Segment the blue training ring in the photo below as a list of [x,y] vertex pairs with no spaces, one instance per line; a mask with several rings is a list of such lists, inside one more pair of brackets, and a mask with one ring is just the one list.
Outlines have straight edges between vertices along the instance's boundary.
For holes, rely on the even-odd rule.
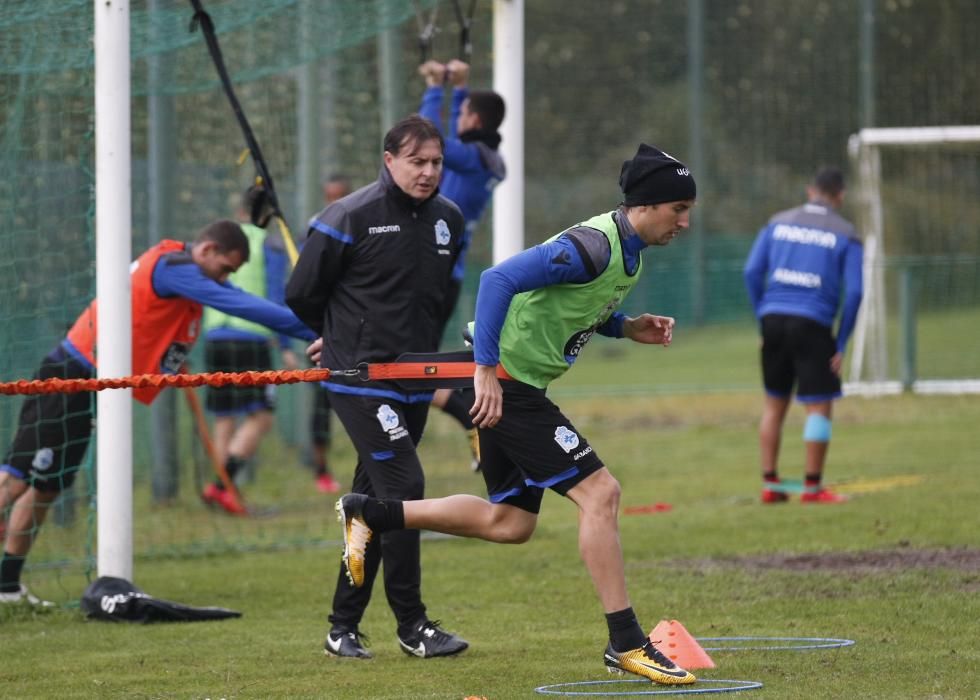
[[[840,648],[854,645],[856,641],[847,639],[807,637],[769,637],[744,636],[740,637],[700,637],[696,640],[706,652],[729,651],[765,650],[802,650],[817,649]],[[703,642],[784,642],[790,644],[756,646],[752,645],[731,645],[714,647],[704,646]]]
[[651,681],[638,679],[606,680],[576,682],[546,685],[534,689],[537,694],[572,696],[606,696],[665,695],[678,695],[735,692],[763,687],[761,682],[751,681],[720,679],[699,679],[695,685],[708,684],[737,684],[723,687],[711,688],[706,688],[686,686],[677,686],[673,687],[654,690],[628,691],[617,692],[608,690],[586,691],[560,690],[565,688],[630,683],[643,683],[649,686]]

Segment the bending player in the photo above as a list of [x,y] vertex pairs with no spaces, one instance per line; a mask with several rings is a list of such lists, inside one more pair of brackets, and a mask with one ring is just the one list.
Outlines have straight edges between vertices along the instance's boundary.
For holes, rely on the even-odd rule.
[[[289,336],[312,341],[316,335],[286,308],[249,294],[227,283],[226,278],[249,259],[249,242],[238,223],[222,219],[202,229],[192,245],[165,239],[140,256],[131,268],[132,302],[132,369],[135,374],[180,372],[198,333],[204,304],[267,326]],[[21,582],[21,571],[50,507],[61,491],[71,486],[88,445],[92,428],[93,396],[87,393],[30,395],[22,405],[17,432],[0,469],[0,514],[9,511],[3,555],[0,561],[0,603],[50,604],[31,594]],[[84,310],[61,343],[44,358],[35,378],[91,378],[96,370],[97,299]],[[162,389],[148,386],[133,390],[134,398],[149,405]]]

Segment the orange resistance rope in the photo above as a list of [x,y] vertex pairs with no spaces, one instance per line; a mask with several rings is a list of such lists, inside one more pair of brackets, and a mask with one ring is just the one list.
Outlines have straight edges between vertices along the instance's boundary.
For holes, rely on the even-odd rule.
[[286,384],[302,382],[327,381],[333,372],[328,369],[308,369],[303,370],[253,371],[231,373],[225,372],[190,374],[147,374],[118,378],[84,378],[68,379],[54,378],[42,380],[22,380],[0,383],[0,394],[24,394],[75,393],[108,389],[155,387],[193,387],[205,385],[219,387],[231,385],[246,386],[269,384]]
[[[220,372],[189,374],[147,374],[118,378],[79,378],[71,379],[53,378],[42,380],[20,380],[0,383],[0,394],[21,394],[76,393],[109,389],[155,387],[195,387],[205,385],[219,387],[231,385],[247,386],[327,381],[332,376],[358,377],[362,380],[444,380],[472,378],[477,364],[469,362],[395,362],[373,364],[363,363],[354,369],[337,370],[323,369],[229,372]],[[496,376],[501,379],[513,379],[502,367],[497,366]]]

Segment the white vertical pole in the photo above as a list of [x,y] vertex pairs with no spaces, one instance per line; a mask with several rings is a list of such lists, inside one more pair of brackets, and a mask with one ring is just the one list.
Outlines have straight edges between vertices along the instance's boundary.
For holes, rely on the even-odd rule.
[[[129,271],[131,256],[131,162],[129,0],[94,0],[95,29],[96,239],[96,286],[98,313],[96,348],[99,377],[118,377],[131,375],[131,295]],[[132,420],[131,389],[99,392],[98,399],[97,445],[98,572],[100,576],[114,576],[132,580],[133,551],[132,542]]]
[[[297,118],[298,150],[296,180],[298,184],[295,215],[291,219],[295,224],[296,233],[301,241],[305,239],[307,221],[322,207],[319,148],[318,79],[317,75],[319,62],[313,58],[297,67]],[[305,0],[299,6],[298,42],[302,45],[312,45],[314,41],[313,18],[314,9],[312,0]],[[305,402],[306,393],[302,391]]]
[[870,309],[870,353],[869,361],[872,381],[882,385],[888,377],[887,313],[884,282],[884,274],[886,259],[884,244],[883,211],[880,192],[881,176],[880,147],[868,148],[869,181],[874,184],[873,196],[871,200],[871,228],[874,236],[875,250],[869,261],[865,260],[865,294],[871,289]]
[[876,250],[875,238],[872,231],[870,209],[871,205],[870,184],[868,177],[867,158],[867,148],[863,145],[859,134],[852,134],[848,141],[848,150],[853,170],[856,174],[857,207],[859,224],[864,235],[864,251],[862,277],[865,288],[865,297],[859,310],[852,338],[850,358],[849,381],[853,383],[863,381],[866,337],[868,330],[868,301],[871,295],[871,288],[868,282],[869,273]]
[[884,235],[880,185],[880,147],[867,142],[863,136],[869,131],[865,129],[849,138],[848,150],[857,171],[861,231],[864,235],[863,278],[864,296],[858,315],[853,337],[849,375],[850,382],[862,382],[866,376],[876,390],[883,387],[888,378],[887,316],[884,282]]
[[[398,34],[395,29],[391,28],[379,33],[377,40],[378,82],[379,88],[380,116],[381,121],[379,143],[395,123],[403,116],[401,94],[404,81],[399,74],[402,53]],[[395,11],[393,0],[388,0],[389,7],[384,8],[386,14]]]
[[493,260],[495,264],[523,250],[525,244],[524,227],[524,24],[524,0],[494,0],[493,13],[493,39],[494,89],[504,98],[507,113],[500,130],[502,138],[500,150],[506,164],[507,174],[505,180],[494,189],[493,210]]

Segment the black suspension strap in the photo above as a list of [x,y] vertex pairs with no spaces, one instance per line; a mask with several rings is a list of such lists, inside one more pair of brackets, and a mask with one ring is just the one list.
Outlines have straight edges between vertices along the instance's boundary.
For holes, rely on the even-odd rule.
[[420,64],[426,62],[431,56],[433,40],[438,29],[436,24],[439,6],[438,1],[434,4],[430,13],[426,16],[419,0],[414,0],[416,12],[416,19],[418,27],[418,44],[420,52]]
[[[200,0],[189,0],[195,11],[188,30],[192,33],[200,26],[212,59],[221,80],[224,91],[231,105],[253,159],[261,185],[266,192],[267,200],[265,204],[284,225],[285,220],[276,194],[272,177],[267,166],[256,138],[242,107],[235,94],[227,71],[211,17],[203,8]],[[252,221],[257,225],[258,221]]]
[[475,10],[476,0],[470,0],[468,13],[464,16],[460,0],[452,0],[460,29],[460,58],[469,64],[472,53],[471,28]]

